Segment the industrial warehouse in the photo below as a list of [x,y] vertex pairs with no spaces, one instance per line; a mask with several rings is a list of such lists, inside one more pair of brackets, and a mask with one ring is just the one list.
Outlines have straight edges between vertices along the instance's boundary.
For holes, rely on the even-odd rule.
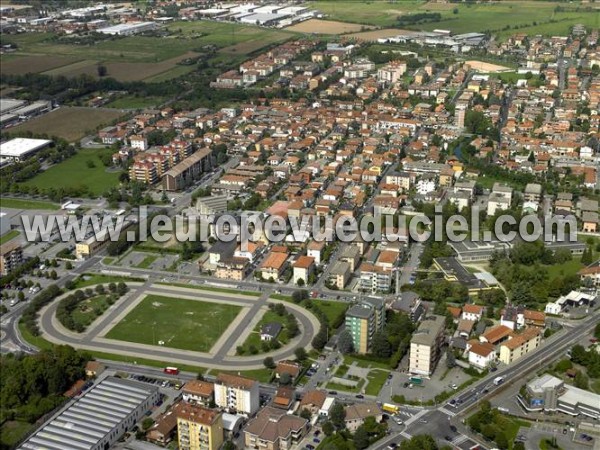
[[157,387],[142,384],[137,382],[114,377],[107,377],[94,386],[90,391],[80,397],[47,422],[21,445],[20,449],[37,450],[99,450],[108,448],[122,436],[126,430],[134,426],[152,406],[158,402],[160,395]]

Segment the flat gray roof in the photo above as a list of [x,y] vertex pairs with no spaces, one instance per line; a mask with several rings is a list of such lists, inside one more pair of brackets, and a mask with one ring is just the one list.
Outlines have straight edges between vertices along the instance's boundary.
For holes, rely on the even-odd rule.
[[444,328],[445,324],[445,317],[438,315],[430,315],[432,316],[425,317],[420,324],[419,327],[412,337],[411,342],[416,344],[430,346],[434,343],[436,338]]
[[136,410],[138,406],[155,393],[159,388],[133,381],[114,377],[107,377],[101,381],[47,422],[33,434],[21,445],[20,449],[35,450],[55,449],[60,450],[87,450],[91,449]]

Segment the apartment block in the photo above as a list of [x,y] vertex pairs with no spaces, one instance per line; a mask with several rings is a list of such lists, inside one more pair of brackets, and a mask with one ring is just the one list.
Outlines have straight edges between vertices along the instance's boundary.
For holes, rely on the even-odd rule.
[[287,414],[286,411],[267,406],[258,413],[255,418],[251,419],[244,430],[244,440],[246,449],[277,450],[288,450],[293,448],[299,444],[306,435],[310,426],[306,419],[293,415]]
[[428,317],[424,318],[411,340],[409,363],[409,372],[415,374],[429,376],[432,374],[441,356],[441,348],[444,342],[445,316],[433,315]]
[[259,396],[259,384],[256,380],[234,375],[220,373],[214,385],[214,392],[215,402],[217,406],[242,414],[252,415],[258,410],[260,405]]
[[0,246],[0,275],[4,276],[10,273],[18,267],[23,261],[22,248],[18,242],[10,241]]
[[352,336],[354,351],[361,354],[369,353],[373,337],[375,333],[382,330],[385,324],[385,316],[384,301],[381,299],[367,299],[358,304],[351,307],[346,313],[345,326]]
[[541,344],[541,332],[539,328],[531,327],[521,333],[506,341],[500,345],[499,360],[505,364],[510,364],[536,348]]
[[177,418],[178,441],[180,450],[218,450],[222,444],[224,439],[222,414],[217,411],[208,409],[201,406],[189,404],[179,404],[182,406],[176,410]]

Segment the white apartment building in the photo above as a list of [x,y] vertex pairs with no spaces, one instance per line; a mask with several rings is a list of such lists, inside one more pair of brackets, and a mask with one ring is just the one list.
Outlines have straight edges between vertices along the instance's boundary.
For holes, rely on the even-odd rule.
[[259,383],[255,380],[250,379],[234,375],[220,373],[214,385],[214,390],[215,404],[220,407],[235,411],[241,414],[252,415],[260,408],[259,391]]

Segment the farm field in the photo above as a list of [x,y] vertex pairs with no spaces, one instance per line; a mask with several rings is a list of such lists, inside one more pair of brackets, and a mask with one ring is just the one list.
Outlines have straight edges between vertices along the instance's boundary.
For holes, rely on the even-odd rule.
[[509,71],[513,70],[509,67],[493,64],[481,61],[470,60],[464,62],[472,67],[471,68],[480,72],[484,73],[497,72]]
[[315,19],[311,19],[286,28],[286,30],[291,31],[305,33],[334,34],[341,34],[357,32],[361,31],[365,28],[371,28],[370,26],[334,21]]
[[328,15],[328,19],[354,23],[360,23],[384,27],[393,26],[396,22],[397,15],[405,14],[416,10],[426,3],[424,2],[409,0],[391,3],[387,0],[371,1],[367,2],[361,1],[343,1],[330,0],[326,1],[316,1],[308,3],[307,6]]
[[109,331],[106,338],[157,346],[158,341],[164,341],[164,346],[168,347],[201,352],[208,352],[241,309],[239,306],[182,299],[152,295],[147,295],[122,321]]
[[290,31],[267,29],[253,26],[207,21],[178,21],[169,25],[169,29],[176,34],[167,37],[135,36],[116,38],[100,41],[91,46],[70,44],[56,41],[54,33],[26,33],[8,36],[3,41],[15,43],[18,47],[18,51],[8,56],[2,56],[3,72],[19,74],[30,72],[46,72],[50,75],[78,76],[82,74],[97,76],[97,65],[102,64],[107,68],[108,76],[123,81],[137,81],[157,77],[154,81],[162,81],[182,75],[192,70],[194,66],[177,66],[178,62],[186,58],[196,56],[207,45],[213,45],[222,50],[224,54],[245,55],[273,43],[281,42],[295,35]]
[[88,133],[93,133],[95,129],[107,124],[120,117],[122,113],[118,111],[113,111],[105,109],[78,107],[61,107],[41,116],[32,119],[24,123],[10,129],[10,131],[21,132],[29,131],[35,134],[46,134],[52,136],[57,136],[65,139],[71,143],[83,137]]
[[6,74],[22,75],[28,73],[37,73],[47,71],[56,70],[56,68],[73,64],[76,60],[69,57],[55,57],[48,55],[36,55],[34,56],[16,56],[8,58],[3,56],[0,59],[2,66],[2,72]]
[[[177,64],[184,59],[196,57],[197,53],[188,52],[182,55],[159,62],[140,62],[136,63],[132,62],[108,62],[103,64],[107,70],[106,76],[114,78],[120,81],[138,81],[154,77],[174,69],[178,67]],[[62,75],[71,77],[86,74],[91,76],[98,77],[97,72],[98,62],[90,60],[84,60],[55,69],[44,73],[48,75]],[[187,71],[191,70],[194,66],[181,66],[186,67]]]
[[[23,183],[24,185],[35,186],[39,189],[48,189],[52,188],[57,189],[76,189],[82,193],[89,193],[93,195],[99,195],[103,193],[111,187],[118,184],[118,172],[108,172],[101,160],[100,156],[108,151],[111,155],[113,150],[82,149],[72,157],[67,159],[30,179]],[[87,166],[89,161],[93,162],[94,167]]]
[[269,29],[253,26],[211,21],[178,21],[169,25],[168,29],[174,32],[179,32],[181,37],[170,37],[160,41],[174,40],[189,45],[191,49],[200,47],[204,45],[214,45],[220,48],[228,49],[231,53],[234,47],[239,47],[238,53],[242,53],[252,51],[247,49],[257,49],[267,45],[287,39],[295,35],[287,31]]
[[[389,27],[397,24],[397,16],[402,15],[430,12],[439,12],[442,16],[442,20],[420,24],[410,27],[416,30],[448,29],[456,33],[494,31],[503,39],[516,31],[532,34],[565,34],[574,23],[581,23],[590,27],[598,27],[598,12],[586,11],[585,8],[598,8],[590,4],[570,3],[565,7],[568,11],[555,11],[558,4],[544,1],[508,1],[480,4],[448,4],[409,0],[396,2],[392,4],[385,0],[365,2],[353,1],[327,1],[311,1],[308,6],[328,15],[328,20],[336,20],[354,23],[361,23],[383,27]],[[457,13],[453,13],[456,7]],[[554,23],[548,23],[551,19]],[[579,7],[579,11],[574,10]]]

